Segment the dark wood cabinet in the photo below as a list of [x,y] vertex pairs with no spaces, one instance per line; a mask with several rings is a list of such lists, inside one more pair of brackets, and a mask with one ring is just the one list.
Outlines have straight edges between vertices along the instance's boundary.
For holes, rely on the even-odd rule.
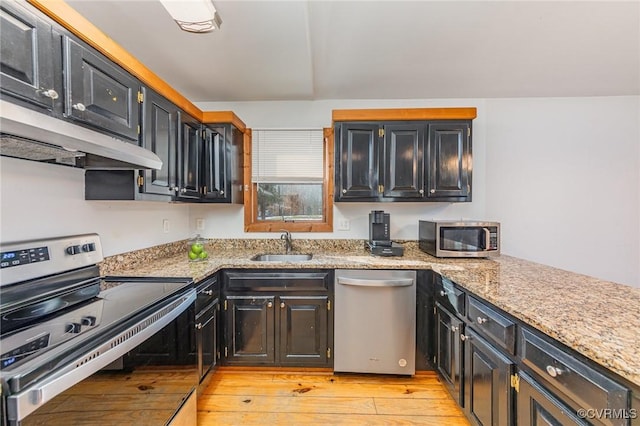
[[176,196],[178,200],[190,200],[199,199],[201,195],[202,182],[201,169],[202,162],[201,155],[202,151],[201,149],[202,145],[200,128],[201,124],[194,118],[184,113],[180,113],[180,126],[177,151],[177,165],[178,179],[177,177],[178,190]]
[[269,365],[275,363],[275,296],[258,294],[254,295],[240,296],[230,295],[225,298],[225,321],[226,335],[225,342],[226,346],[225,357],[227,364]]
[[153,91],[145,88],[143,92],[143,109],[141,146],[155,153],[162,160],[163,164],[161,170],[145,170],[140,172],[143,179],[138,184],[142,193],[159,195],[169,197],[175,195],[177,183],[176,179],[177,175],[176,170],[177,163],[176,157],[179,117],[179,110],[175,105]]
[[384,166],[382,170],[382,198],[401,198],[421,200],[425,194],[424,165],[424,143],[426,126],[422,123],[409,122],[401,124],[390,124],[383,127],[384,146],[383,150]]
[[464,323],[453,314],[446,310],[438,303],[436,303],[436,325],[435,346],[436,368],[444,379],[444,383],[455,400],[460,406],[464,406],[463,391],[463,375],[464,353],[463,343],[461,336],[464,332]]
[[335,201],[471,201],[471,121],[443,121],[348,122],[337,123],[335,127]]
[[69,37],[65,35],[63,39],[64,51],[65,101],[65,116],[70,118],[79,123],[112,133],[137,144],[139,135],[140,114],[139,103],[142,99],[138,80],[118,66],[98,53]]
[[242,172],[243,134],[233,125],[227,124],[225,125],[213,125],[205,126],[203,132],[203,158],[202,162],[203,184],[201,201],[228,203],[243,203],[243,179]]
[[432,271],[418,271],[418,276],[416,295],[416,370],[431,370],[434,359],[434,339],[435,307],[432,294]]
[[478,425],[487,426],[508,426],[512,424],[513,411],[512,407],[513,403],[512,399],[511,376],[515,366],[513,362],[471,329],[467,327],[465,334],[465,345],[464,396],[464,405],[468,416],[474,420]]
[[540,385],[531,377],[525,373],[519,373],[519,391],[517,394],[517,419],[516,424],[519,426],[528,426],[557,425],[567,426],[576,425],[585,426],[590,424],[589,422],[576,416],[575,411],[566,406],[552,394]]
[[434,122],[429,124],[428,145],[427,198],[435,200],[471,201],[471,127],[469,122]]
[[326,367],[329,356],[328,349],[328,329],[329,323],[328,318],[329,298],[328,294],[320,296],[279,296],[278,300],[280,309],[279,332],[280,345],[279,360],[282,365],[298,365],[303,364],[307,366],[317,365]]
[[325,367],[332,366],[331,350],[333,339],[333,315],[331,310],[332,288],[331,271],[291,271],[278,270],[274,271],[239,271],[225,272],[223,295],[224,300],[225,360],[226,365]]
[[370,199],[378,197],[380,144],[379,139],[379,125],[367,123],[342,123],[335,127],[336,176],[335,201]]
[[420,200],[424,195],[424,153],[423,153],[425,126],[424,122],[409,122],[405,123],[342,123],[336,126],[336,201],[387,201],[407,199]]
[[51,111],[61,112],[63,99],[62,86],[62,67],[61,38],[48,22],[14,2],[3,2],[0,5],[0,90],[3,96],[7,95],[12,98],[12,102],[21,102],[28,106],[33,106]]

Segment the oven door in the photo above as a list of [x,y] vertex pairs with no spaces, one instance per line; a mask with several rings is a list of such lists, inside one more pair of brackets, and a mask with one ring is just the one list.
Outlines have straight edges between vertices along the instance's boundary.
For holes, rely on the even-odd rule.
[[[198,383],[197,366],[192,358],[179,356],[189,350],[179,336],[189,335],[182,330],[185,321],[192,317],[196,296],[195,289],[191,288],[119,322],[114,328],[82,341],[81,348],[54,348],[46,353],[47,362],[31,370],[22,370],[21,375],[4,380],[9,396],[5,392],[6,418],[9,425],[43,425],[68,424],[77,425],[168,424],[171,420],[190,397]],[[148,342],[161,342],[154,356],[165,350],[165,357],[149,356]],[[44,375],[36,370],[48,367],[51,371]],[[145,348],[146,354],[139,348]]]

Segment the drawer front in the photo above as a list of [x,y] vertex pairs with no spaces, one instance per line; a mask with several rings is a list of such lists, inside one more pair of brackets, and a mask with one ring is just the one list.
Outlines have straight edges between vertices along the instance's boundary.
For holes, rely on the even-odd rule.
[[472,297],[469,297],[468,318],[472,323],[472,327],[480,332],[511,354],[515,354],[516,324],[512,321],[487,305]]
[[196,313],[199,313],[203,309],[209,305],[210,305],[213,300],[219,296],[219,284],[217,276],[214,276],[203,281],[196,286],[196,291],[197,295],[196,302]]
[[269,271],[262,272],[225,272],[225,290],[229,292],[248,291],[273,291],[284,292],[301,291],[328,292],[330,283],[330,271],[324,271],[295,272],[279,271],[275,272]]
[[463,316],[465,315],[465,293],[456,287],[450,280],[443,278],[438,274],[434,274],[434,282],[435,300],[448,310]]
[[[534,371],[542,378],[547,381],[560,392],[574,401],[575,408],[596,409],[611,409],[615,412],[622,412],[629,409],[629,390],[561,349],[544,340],[527,329],[521,329],[522,347],[521,354],[523,363]],[[602,418],[602,423],[610,425],[627,425],[627,419]]]

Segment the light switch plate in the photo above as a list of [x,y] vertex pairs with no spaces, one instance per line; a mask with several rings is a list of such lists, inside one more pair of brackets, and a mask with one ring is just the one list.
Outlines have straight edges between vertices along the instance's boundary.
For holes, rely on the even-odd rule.
[[350,229],[350,221],[347,219],[340,219],[338,222],[338,230],[341,230],[346,231]]
[[196,230],[200,231],[204,231],[205,227],[205,220],[201,218],[197,218],[196,221]]
[[163,227],[163,232],[165,233],[169,233],[170,229],[170,223],[168,219],[163,219],[162,223]]

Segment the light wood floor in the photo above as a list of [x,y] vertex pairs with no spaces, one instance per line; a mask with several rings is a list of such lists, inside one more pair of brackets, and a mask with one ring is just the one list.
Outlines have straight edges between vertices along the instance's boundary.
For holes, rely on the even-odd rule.
[[215,372],[208,386],[201,394],[198,401],[198,425],[243,425],[266,424],[298,425],[302,424],[343,425],[410,425],[414,424],[451,426],[470,425],[434,372],[421,372],[413,378],[390,376],[351,374],[312,373],[306,372],[246,371],[222,368]]

